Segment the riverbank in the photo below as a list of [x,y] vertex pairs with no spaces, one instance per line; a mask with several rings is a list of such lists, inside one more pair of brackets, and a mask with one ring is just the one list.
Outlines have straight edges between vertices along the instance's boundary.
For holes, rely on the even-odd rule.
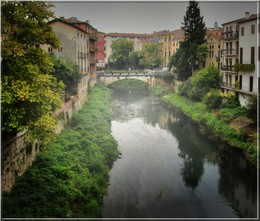
[[242,133],[229,126],[227,122],[223,120],[218,118],[215,113],[208,110],[205,105],[201,102],[195,102],[185,97],[181,96],[176,93],[171,93],[164,96],[162,99],[171,105],[181,110],[194,121],[200,125],[204,126],[204,132],[208,133],[213,134],[215,140],[217,140],[228,143],[231,147],[232,146],[236,147],[242,150],[246,157],[248,161],[254,165],[257,165],[257,148],[253,141],[248,140],[248,138]]
[[4,194],[2,201],[2,217],[36,218],[57,217],[62,218],[79,217],[101,217],[101,204],[108,185],[108,172],[114,161],[118,156],[117,143],[111,134],[110,123],[112,114],[109,106],[110,96],[110,90],[102,86],[96,86],[89,91],[89,98],[83,109],[73,116],[72,120],[56,139],[56,141],[41,153],[39,155],[33,165],[27,171],[24,176],[20,178],[13,189],[10,194]]

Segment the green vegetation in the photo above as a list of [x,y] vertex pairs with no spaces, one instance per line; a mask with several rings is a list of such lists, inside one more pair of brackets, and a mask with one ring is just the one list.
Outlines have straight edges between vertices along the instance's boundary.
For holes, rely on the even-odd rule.
[[[256,146],[254,146],[250,140],[241,133],[230,127],[226,121],[218,118],[215,112],[209,112],[205,104],[201,102],[195,102],[188,99],[175,93],[164,96],[164,100],[174,106],[180,109],[188,116],[193,120],[201,125],[206,126],[214,135],[214,137],[226,142],[232,146],[238,147],[243,150],[248,160],[252,163],[256,165],[257,155],[257,151]],[[222,109],[222,114],[226,113]],[[234,111],[239,112],[242,110],[235,110]]]
[[53,12],[49,9],[54,5],[40,1],[29,2],[23,1],[6,1],[1,2],[2,22],[2,76],[1,80],[2,90],[2,95],[1,100],[3,119],[2,131],[4,132],[4,137],[12,136],[19,132],[27,130],[30,139],[35,141],[36,138],[44,143],[51,142],[55,135],[56,121],[51,112],[60,107],[62,103],[60,98],[64,85],[61,81],[59,82],[52,74],[54,70],[52,62],[48,54],[38,47],[39,45],[48,44],[55,48],[58,47],[59,43],[51,27],[47,24],[48,20],[54,16]]
[[130,79],[124,79],[111,83],[108,87],[112,89],[115,89],[122,92],[123,93],[133,93],[133,97],[134,95],[135,94],[141,93],[145,92],[148,92],[148,87],[147,83],[144,82],[140,80]]
[[207,67],[197,72],[184,83],[184,84],[180,85],[179,90],[180,95],[183,95],[190,98],[191,99],[197,101],[201,101],[207,94],[210,90],[215,89],[219,89],[220,77],[219,72],[217,68],[213,66],[207,66]]
[[75,114],[68,126],[57,138],[55,143],[52,144],[40,153],[35,162],[27,171],[24,176],[20,178],[10,194],[4,194],[2,204],[2,217],[24,217],[28,218],[45,217],[57,217],[61,218],[78,217],[100,217],[102,200],[108,184],[108,170],[118,155],[117,144],[110,132],[110,127],[111,113],[109,104],[110,94],[109,89],[101,86],[96,86],[89,91],[89,100],[82,110]]
[[154,95],[158,96],[162,96],[166,94],[167,92],[166,87],[164,85],[158,84],[154,84],[156,85],[152,86],[151,90]]
[[205,42],[205,38],[206,30],[205,23],[203,20],[203,16],[200,15],[200,9],[198,5],[199,3],[194,1],[190,1],[182,24],[184,26],[180,27],[184,30],[185,40],[180,43],[180,46],[176,53],[170,58],[168,68],[171,69],[173,65],[176,70],[178,80],[187,80],[192,74],[195,70],[200,68],[204,66],[204,62],[207,50],[204,44]]
[[78,66],[69,61],[69,60],[51,55],[52,61],[54,64],[54,72],[53,74],[55,78],[59,81],[62,81],[65,85],[65,98],[69,98],[74,95],[77,94],[78,82],[80,81],[81,77],[81,75]]
[[142,48],[138,53],[139,61],[140,66],[142,66],[147,69],[151,69],[158,68],[161,64],[162,66],[163,61],[163,57],[159,56],[159,48],[158,44],[152,43],[154,44],[145,44]]
[[122,69],[127,68],[127,66],[129,63],[129,58],[132,51],[133,53],[134,47],[134,41],[125,39],[124,38],[120,38],[116,40],[111,44],[112,52],[112,53],[110,57],[113,60],[108,63],[109,68]]
[[235,71],[240,72],[251,72],[255,70],[255,65],[253,64],[235,64],[234,67]]

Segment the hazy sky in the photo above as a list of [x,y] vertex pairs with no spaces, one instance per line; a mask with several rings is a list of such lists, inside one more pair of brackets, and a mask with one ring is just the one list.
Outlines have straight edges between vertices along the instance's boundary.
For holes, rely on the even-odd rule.
[[[105,1],[101,2],[77,1],[79,2],[65,1],[61,2],[57,1],[53,1],[55,5],[54,11],[56,16],[72,17],[73,16],[83,21],[89,20],[91,25],[101,31],[107,33],[111,32],[134,33],[151,33],[154,31],[167,30],[171,31],[180,28],[188,5],[188,1],[176,1],[155,2],[153,1],[147,2],[141,1],[129,2],[120,1],[122,2],[107,2]],[[223,23],[244,17],[245,12],[257,13],[257,1],[217,1],[200,1],[199,5],[201,13],[204,17],[205,22],[207,27],[213,27],[214,22],[217,21],[220,27],[222,23]]]

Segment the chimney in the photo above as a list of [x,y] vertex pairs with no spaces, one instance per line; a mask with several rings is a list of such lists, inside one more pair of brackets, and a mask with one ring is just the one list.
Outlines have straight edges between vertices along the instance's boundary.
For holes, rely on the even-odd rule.
[[248,19],[250,14],[250,12],[245,12],[245,19]]

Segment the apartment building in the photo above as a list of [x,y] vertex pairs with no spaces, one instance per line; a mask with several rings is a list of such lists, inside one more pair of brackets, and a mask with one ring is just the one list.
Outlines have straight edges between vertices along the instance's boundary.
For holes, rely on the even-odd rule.
[[109,60],[109,58],[112,52],[112,50],[111,46],[113,42],[114,41],[120,38],[123,38],[128,40],[132,40],[134,43],[134,51],[138,51],[138,42],[142,39],[146,37],[146,34],[142,34],[126,33],[109,33],[105,35],[105,48],[106,48],[105,52],[106,56],[105,59],[105,63],[107,64]]
[[97,70],[100,70],[104,68],[105,66],[105,55],[106,57],[105,50],[105,33],[101,32],[97,32],[97,35],[98,39],[95,43],[96,55],[95,60],[96,58],[96,64]]
[[88,75],[87,75],[89,67],[88,56],[88,48],[89,36],[87,32],[67,22],[62,19],[55,19],[49,22],[49,23],[53,29],[57,37],[61,43],[60,48],[55,49],[48,45],[42,45],[41,48],[47,52],[52,53],[59,57],[63,57],[78,65],[82,78],[78,85],[78,93],[81,98],[82,96],[84,100],[88,87]]
[[159,35],[159,55],[163,57],[164,57],[164,61],[163,66],[166,67],[168,66],[169,60],[170,59],[172,55],[174,55],[179,47],[181,41],[182,41],[185,39],[184,32],[182,29],[178,29],[173,31]]
[[217,28],[208,28],[207,30],[206,41],[207,47],[208,45],[209,52],[205,62],[205,66],[212,65],[220,69],[221,64],[223,63],[222,59],[223,41],[223,28],[215,27]]
[[[246,106],[247,100],[252,94],[257,93],[257,82],[259,82],[259,78],[257,75],[257,70],[259,70],[259,55],[257,56],[257,51],[259,52],[259,46],[257,50],[257,33],[259,32],[259,28],[257,25],[257,15],[251,15],[251,17],[247,11],[244,18],[234,21],[223,24],[224,31],[224,49],[223,60],[224,64],[221,68],[222,80],[223,82],[221,87],[223,92],[227,94],[228,93],[238,94],[239,101],[242,106]],[[259,22],[259,15],[258,17],[258,24]]]
[[97,29],[90,25],[88,20],[86,21],[81,21],[76,18],[78,17],[73,17],[65,19],[64,17],[59,18],[70,24],[80,28],[82,30],[88,33],[89,36],[88,41],[88,46],[89,44],[88,51],[89,60],[88,58],[89,65],[89,69],[88,70],[90,75],[89,76],[89,86],[93,87],[96,82],[96,52],[95,43],[98,39],[97,34]]
[[143,45],[147,44],[151,44],[153,43],[158,44],[159,42],[159,35],[168,33],[170,31],[164,30],[162,31],[154,32],[150,34],[148,34],[143,38],[139,41],[137,43],[138,47],[138,51],[142,49]]

